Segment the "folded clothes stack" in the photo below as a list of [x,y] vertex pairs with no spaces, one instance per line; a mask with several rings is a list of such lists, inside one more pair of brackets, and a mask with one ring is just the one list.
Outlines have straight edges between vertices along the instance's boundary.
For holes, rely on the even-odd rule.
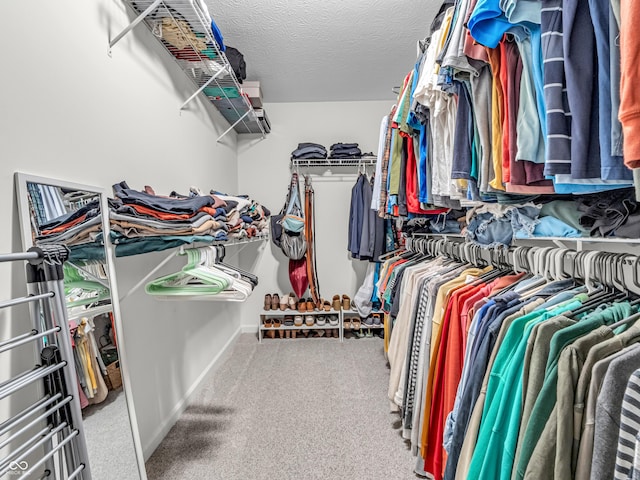
[[74,211],[61,216],[40,225],[40,234],[36,236],[36,243],[43,244],[61,243],[70,246],[81,245],[94,242],[101,230],[100,204],[98,200],[94,200],[82,207]]
[[297,149],[292,152],[291,157],[293,159],[327,159],[327,152],[326,148],[322,145],[313,143],[299,143]]
[[361,158],[362,153],[358,146],[358,143],[337,143],[330,146],[331,153],[329,158],[336,159]]
[[[198,242],[211,243],[233,239],[267,235],[270,210],[245,196],[234,196],[213,192],[205,194],[196,188],[192,187],[188,196],[174,192],[169,196],[156,195],[152,188],[147,186],[143,191],[132,190],[124,181],[112,186],[116,197],[110,200],[111,239],[115,246],[116,256],[120,257],[155,251],[159,251],[178,246]],[[85,258],[90,258],[91,252],[84,251]]]

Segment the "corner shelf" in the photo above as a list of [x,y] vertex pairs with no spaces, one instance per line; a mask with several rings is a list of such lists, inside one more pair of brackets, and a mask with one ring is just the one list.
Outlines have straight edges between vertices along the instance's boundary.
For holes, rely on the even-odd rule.
[[[215,106],[231,126],[218,137],[218,142],[233,129],[239,134],[260,134],[265,137],[266,133],[262,123],[251,104],[247,95],[243,91],[225,54],[221,52],[213,36],[211,28],[211,19],[201,0],[122,0],[138,15],[129,25],[109,42],[109,55],[114,46],[139,23],[144,22],[149,29],[198,89],[180,106],[180,112],[201,93]],[[161,32],[163,23],[170,28],[182,48],[172,44],[163,38]]]

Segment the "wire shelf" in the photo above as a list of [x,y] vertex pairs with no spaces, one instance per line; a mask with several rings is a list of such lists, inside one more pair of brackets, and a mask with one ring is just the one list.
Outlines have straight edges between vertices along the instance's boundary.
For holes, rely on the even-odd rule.
[[340,167],[363,166],[375,166],[378,158],[374,156],[365,156],[367,157],[362,157],[339,159],[325,158],[327,159],[291,159],[291,167]]
[[130,30],[142,20],[197,88],[196,92],[184,102],[179,110],[183,110],[198,94],[203,94],[220,112],[231,126],[219,137],[218,141],[232,129],[241,134],[260,134],[264,137],[266,132],[261,119],[252,106],[248,96],[244,93],[227,57],[219,48],[213,37],[210,16],[198,0],[123,0],[139,15],[130,25],[110,43],[111,48]]

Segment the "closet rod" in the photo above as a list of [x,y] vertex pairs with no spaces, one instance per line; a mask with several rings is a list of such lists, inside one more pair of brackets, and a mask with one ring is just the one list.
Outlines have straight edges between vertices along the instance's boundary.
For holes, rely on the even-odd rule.
[[26,260],[34,260],[42,257],[41,254],[35,251],[28,252],[20,253],[0,254],[0,262],[8,262]]

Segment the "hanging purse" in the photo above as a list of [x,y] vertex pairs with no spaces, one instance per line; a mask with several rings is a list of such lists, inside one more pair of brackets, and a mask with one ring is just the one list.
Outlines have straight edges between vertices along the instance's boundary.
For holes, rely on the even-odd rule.
[[287,257],[293,260],[298,260],[304,257],[307,247],[306,240],[304,234],[304,227],[305,223],[300,198],[298,176],[294,172],[289,188],[289,200],[285,214],[279,223],[282,227],[282,234],[280,240],[281,244],[280,248]]

